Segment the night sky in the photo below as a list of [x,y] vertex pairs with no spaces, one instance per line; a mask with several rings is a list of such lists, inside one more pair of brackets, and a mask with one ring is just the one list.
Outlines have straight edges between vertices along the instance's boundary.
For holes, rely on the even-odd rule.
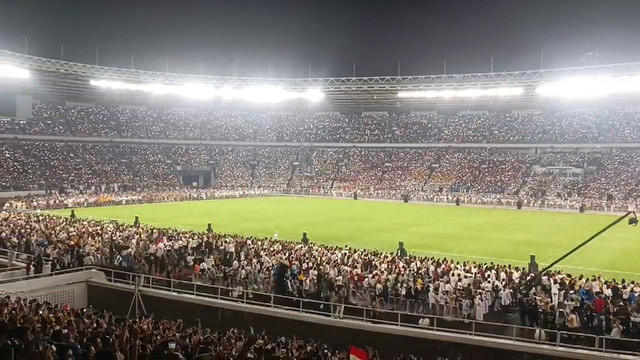
[[238,76],[266,76],[269,68],[271,76],[307,77],[310,63],[312,76],[350,76],[355,62],[357,75],[395,75],[400,61],[402,75],[443,73],[443,62],[447,60],[447,73],[489,72],[492,56],[495,71],[538,69],[543,47],[545,68],[582,65],[581,55],[597,49],[600,63],[640,61],[640,0],[427,0],[417,1],[339,0],[228,0],[133,0],[127,1],[77,0],[0,0],[0,48],[24,52],[24,37],[29,36],[29,54],[60,59],[60,44],[64,43],[64,60],[94,64],[97,46],[101,65],[129,67],[132,55],[137,69],[164,71],[168,60],[170,71],[219,75],[233,75],[235,61]]

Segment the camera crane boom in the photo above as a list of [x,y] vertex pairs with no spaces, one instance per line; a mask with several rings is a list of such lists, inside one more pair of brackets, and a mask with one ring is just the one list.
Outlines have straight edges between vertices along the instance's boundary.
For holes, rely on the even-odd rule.
[[[589,243],[632,214],[635,217],[631,219],[637,219],[635,212],[629,211],[595,233],[587,239],[558,258],[546,266],[541,270],[535,274],[535,276],[527,280],[520,288],[520,291],[524,289],[527,293],[531,291],[531,289],[540,279],[541,275],[577,251],[581,248]],[[630,220],[629,224],[633,225]]]

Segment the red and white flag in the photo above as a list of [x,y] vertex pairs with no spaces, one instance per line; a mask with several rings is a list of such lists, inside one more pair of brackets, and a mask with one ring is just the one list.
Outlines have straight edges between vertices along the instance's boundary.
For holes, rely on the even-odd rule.
[[364,350],[361,349],[354,346],[350,346],[350,352],[349,350],[350,355],[349,360],[368,360],[368,353]]

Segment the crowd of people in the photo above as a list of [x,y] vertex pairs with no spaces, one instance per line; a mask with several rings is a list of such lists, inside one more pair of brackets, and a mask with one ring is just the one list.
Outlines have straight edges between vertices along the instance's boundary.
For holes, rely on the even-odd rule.
[[7,201],[4,209],[11,210],[45,210],[69,208],[121,205],[126,205],[148,203],[190,201],[217,199],[240,198],[263,196],[270,195],[268,191],[257,189],[202,189],[183,187],[173,189],[157,190],[127,191],[96,193],[57,193],[53,192],[42,196],[31,196],[15,197]]
[[[438,315],[453,319],[502,322],[515,313],[523,326],[640,339],[639,283],[628,279],[607,279],[552,271],[536,277],[526,267],[381,252],[372,250],[299,243],[207,231],[202,232],[51,216],[35,212],[13,211],[254,196],[287,193],[457,203],[613,211],[635,210],[640,194],[640,151],[603,149],[575,150],[443,147],[425,148],[380,148],[300,146],[243,146],[36,142],[0,141],[0,190],[46,190],[45,195],[12,198],[0,214],[0,248],[34,255],[26,265],[27,273],[38,273],[88,265],[116,266],[152,275],[217,285],[233,289],[321,300],[324,311],[336,317],[345,317],[345,304],[369,308],[371,319],[383,319],[387,310],[405,311],[420,316]],[[0,133],[121,138],[287,142],[426,143],[581,143],[636,142],[640,137],[635,125],[640,118],[639,109],[563,112],[363,114],[305,113],[262,114],[147,110],[139,107],[35,105],[33,120],[0,119]],[[25,353],[38,352],[46,358],[54,345],[63,358],[102,352],[118,358],[151,358],[154,351],[168,352],[164,328],[185,332],[188,342],[180,352],[187,358],[195,358],[203,347],[217,356],[234,348],[236,358],[247,358],[251,352],[315,359],[343,358],[344,353],[299,340],[281,341],[250,337],[240,331],[211,332],[170,321],[157,322],[147,319],[114,327],[114,316],[56,309],[44,304],[3,301],[3,308],[8,320],[5,332],[15,331]],[[181,166],[210,169],[212,182],[199,189],[189,188],[177,169]],[[38,306],[54,317],[30,313]],[[58,330],[68,327],[67,340]],[[96,334],[86,328],[92,320]]]
[[[0,142],[0,190],[71,190],[85,197],[81,203],[95,203],[102,193],[125,192],[121,197],[157,196],[145,192],[170,191],[192,184],[180,178],[177,166],[202,167],[211,170],[212,182],[202,185],[218,190],[277,192],[351,197],[355,193],[364,198],[400,199],[406,194],[412,201],[455,202],[490,205],[515,206],[520,200],[525,207],[545,207],[578,210],[581,206],[588,210],[625,211],[634,206],[640,195],[640,166],[636,159],[640,153],[635,150],[550,151],[546,152],[501,150],[497,148],[460,148],[384,149],[354,148],[226,146],[135,144],[79,144],[32,142]],[[129,195],[133,190],[139,195]]]
[[640,121],[640,110],[636,108],[575,111],[468,112],[458,113],[375,113],[353,114],[329,113],[268,113],[216,112],[205,110],[161,110],[136,107],[119,107],[75,105],[64,106],[46,103],[34,105],[33,119],[26,120],[0,119],[0,133],[11,134],[75,136],[158,139],[291,142],[329,142],[414,143],[436,142],[455,143],[618,143],[638,142],[640,132],[635,125]]
[[[309,339],[302,339],[294,335],[276,337],[235,328],[213,329],[204,327],[199,320],[194,324],[187,324],[179,319],[156,319],[151,315],[129,318],[117,316],[107,311],[97,311],[91,308],[72,308],[67,305],[54,305],[33,299],[6,296],[0,300],[0,311],[2,315],[0,322],[0,353],[3,359],[26,360],[157,360],[172,359],[234,360],[254,359],[349,360],[351,348],[333,348],[325,344]],[[367,359],[376,360],[381,359],[375,350],[368,348],[357,350],[365,354]],[[401,356],[396,359],[416,360],[420,358],[412,356]]]
[[200,232],[81,219],[66,218],[34,213],[0,212],[0,247],[34,255],[35,259],[27,264],[27,273],[37,273],[90,265],[116,266],[147,274],[180,280],[201,282],[249,292],[268,293],[321,300],[328,304],[319,308],[339,318],[345,315],[344,304],[354,304],[371,309],[370,319],[383,319],[387,310],[398,310],[420,315],[438,315],[450,318],[503,321],[511,314],[519,314],[522,325],[616,337],[640,338],[640,319],[638,314],[640,283],[632,280],[577,276],[557,271],[545,273],[535,282],[534,275],[526,268],[503,264],[453,261],[445,258],[425,257],[311,243],[306,245],[269,238],[251,237],[207,231]]

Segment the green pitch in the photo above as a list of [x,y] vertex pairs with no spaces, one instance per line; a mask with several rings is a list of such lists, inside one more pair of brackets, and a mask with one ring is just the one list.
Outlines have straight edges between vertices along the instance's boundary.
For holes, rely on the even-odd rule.
[[[135,215],[139,215],[141,222],[157,226],[175,227],[204,231],[208,222],[212,223],[215,231],[260,236],[272,236],[277,230],[280,239],[299,240],[303,231],[307,231],[312,241],[326,244],[395,251],[398,241],[403,241],[410,252],[418,254],[452,258],[460,260],[472,259],[477,261],[507,263],[523,266],[531,253],[536,253],[539,263],[548,263],[581,242],[613,220],[615,216],[587,214],[445,206],[409,203],[286,197],[263,198],[253,198],[86,208],[76,210],[77,216],[101,219],[113,219],[131,223]],[[624,221],[564,261],[560,267],[574,274],[599,274],[614,278],[640,279],[640,228],[629,227]],[[56,214],[69,214],[69,210],[60,210]]]

